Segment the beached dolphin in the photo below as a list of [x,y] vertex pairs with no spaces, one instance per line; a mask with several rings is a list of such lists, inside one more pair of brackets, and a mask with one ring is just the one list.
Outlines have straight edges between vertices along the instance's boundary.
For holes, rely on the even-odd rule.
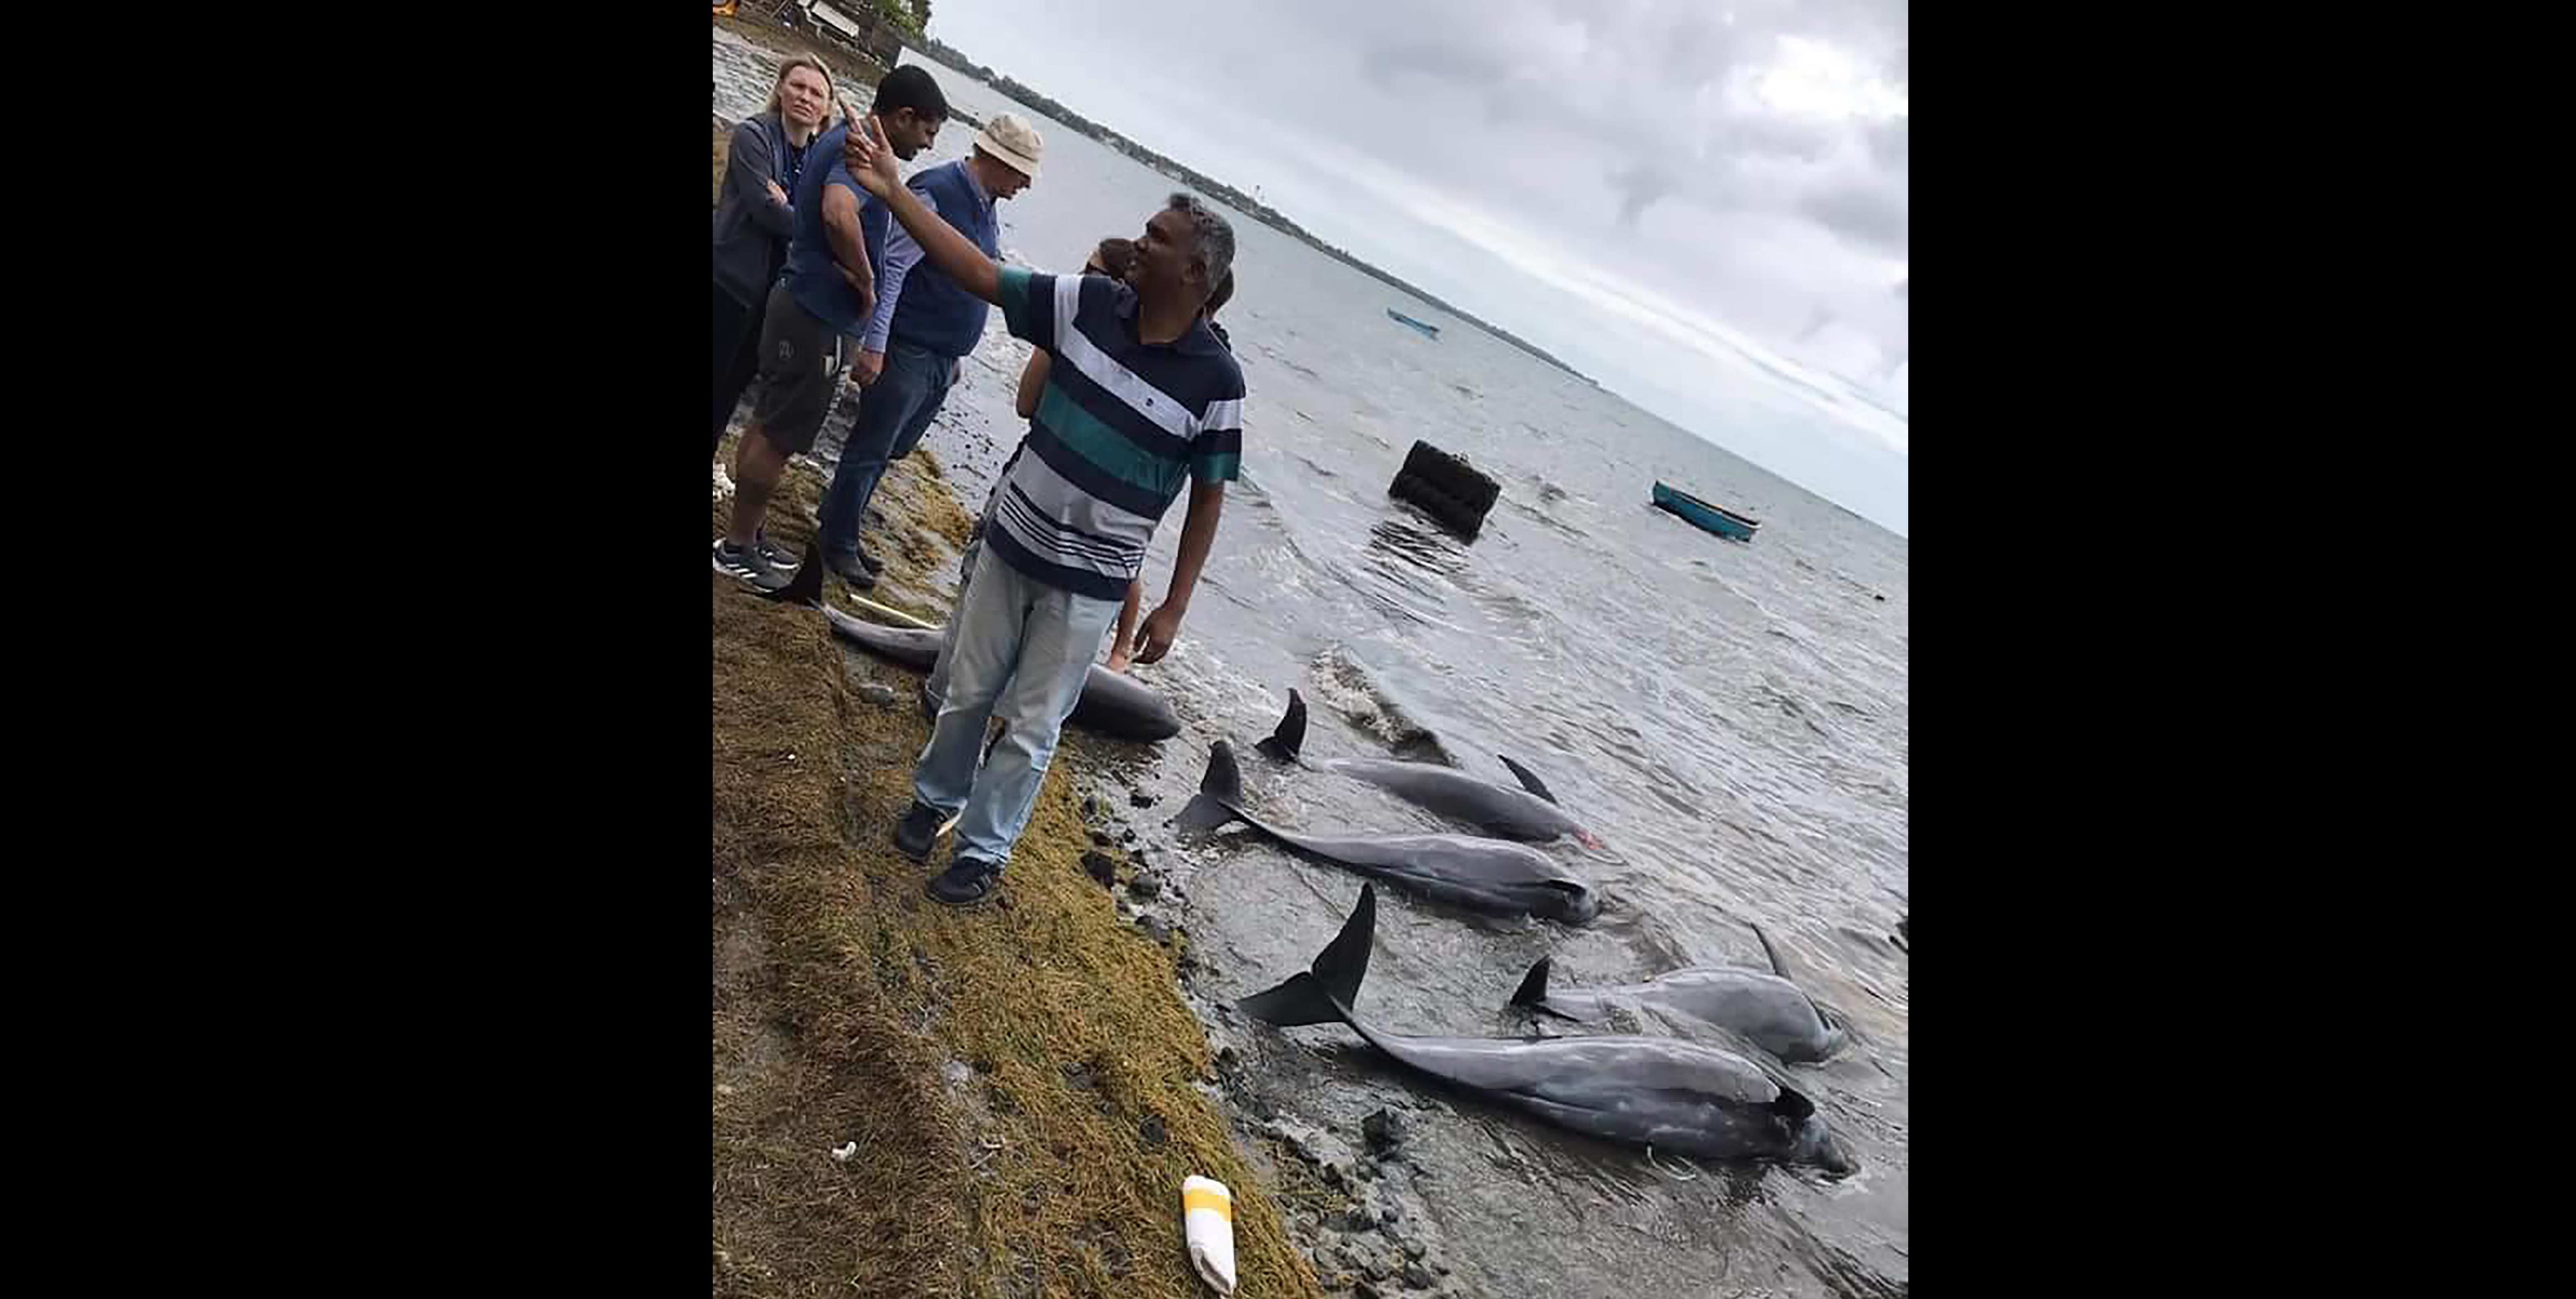
[[1374,925],[1374,886],[1366,886],[1342,931],[1306,971],[1239,1003],[1250,1016],[1281,1027],[1342,1022],[1373,1046],[1407,1066],[1579,1132],[1612,1141],[1716,1159],[1764,1159],[1849,1174],[1857,1161],[1832,1138],[1812,1102],[1737,1053],[1679,1039],[1637,1036],[1589,1036],[1530,1039],[1408,1036],[1382,1031],[1362,1022],[1352,1010],[1365,972]]
[[[1127,740],[1158,741],[1179,734],[1181,723],[1167,700],[1135,679],[1094,662],[1068,724]],[[935,664],[944,633],[940,628],[913,629],[868,622],[827,606],[822,609],[835,634],[878,656],[926,672]]]
[[1504,840],[1449,834],[1332,837],[1301,834],[1268,825],[1243,810],[1239,770],[1227,740],[1214,743],[1201,790],[1173,820],[1183,831],[1207,832],[1239,819],[1280,842],[1339,865],[1386,880],[1433,899],[1499,914],[1530,914],[1578,925],[1591,921],[1600,907],[1588,884],[1536,849]]
[[1542,957],[1532,965],[1510,1004],[1578,1022],[1601,1023],[1608,1007],[1650,1008],[1698,1020],[1737,1034],[1787,1063],[1822,1061],[1845,1045],[1845,1025],[1795,986],[1766,934],[1754,926],[1774,969],[1771,973],[1737,967],[1691,967],[1669,972],[1639,984],[1585,990],[1550,992],[1550,958]]
[[[1319,759],[1300,763],[1377,785],[1433,812],[1474,826],[1488,833],[1515,840],[1542,841],[1569,835],[1593,849],[1601,842],[1561,809],[1541,781],[1509,758],[1498,755],[1527,791],[1500,786],[1443,765],[1384,759]],[[1284,761],[1299,762],[1307,723],[1307,710],[1300,694],[1292,687],[1286,713],[1272,735],[1255,746],[1265,755]]]

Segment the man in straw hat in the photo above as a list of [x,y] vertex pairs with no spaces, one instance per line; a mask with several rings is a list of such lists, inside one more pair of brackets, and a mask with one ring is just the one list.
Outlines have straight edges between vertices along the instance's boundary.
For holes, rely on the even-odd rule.
[[[852,378],[866,390],[822,505],[820,543],[826,565],[853,588],[870,589],[881,564],[859,542],[868,504],[888,465],[911,452],[938,411],[967,354],[981,341],[988,307],[934,265],[923,265],[921,246],[899,227],[888,232],[875,309],[852,366]],[[1043,146],[1040,134],[1025,119],[1007,112],[993,116],[975,138],[968,157],[917,173],[905,185],[948,225],[967,235],[986,258],[998,256],[997,202],[1017,195],[1037,178]]]
[[[895,220],[922,250],[922,260],[969,296],[1001,307],[1008,331],[1053,356],[1024,450],[1004,480],[953,631],[947,688],[929,742],[915,765],[913,802],[893,830],[897,850],[925,863],[942,823],[956,814],[956,843],[947,869],[927,885],[931,898],[957,906],[992,897],[1047,771],[1057,740],[1158,522],[1186,484],[1191,500],[1167,594],[1138,630],[1136,663],[1160,661],[1174,641],[1217,531],[1225,484],[1239,475],[1244,377],[1232,354],[1209,330],[1202,309],[1231,268],[1235,234],[1222,216],[1195,198],[1179,193],[1149,219],[1134,246],[1126,283],[1100,275],[1050,276],[998,265],[990,251],[950,226],[899,181],[886,135],[870,121],[844,147],[851,173],[868,192],[885,198]],[[1005,731],[978,765],[989,720],[999,716]]]

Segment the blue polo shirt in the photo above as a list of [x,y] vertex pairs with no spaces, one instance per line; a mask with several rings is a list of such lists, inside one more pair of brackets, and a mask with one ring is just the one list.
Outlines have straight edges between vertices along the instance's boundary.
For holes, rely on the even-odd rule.
[[882,289],[885,246],[891,219],[888,207],[859,186],[849,172],[843,151],[849,128],[845,122],[818,137],[811,145],[794,193],[794,229],[785,269],[786,286],[799,304],[818,318],[854,339],[864,334],[869,321],[860,298],[838,272],[825,229],[823,213],[825,191],[830,184],[844,187],[860,200],[859,223],[872,274]]

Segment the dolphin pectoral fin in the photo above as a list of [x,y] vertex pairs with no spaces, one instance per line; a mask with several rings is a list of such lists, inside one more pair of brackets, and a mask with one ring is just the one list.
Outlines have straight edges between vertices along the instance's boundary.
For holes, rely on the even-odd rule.
[[1283,761],[1293,761],[1300,755],[1307,722],[1307,710],[1299,692],[1291,687],[1286,712],[1271,736],[1259,742],[1255,747],[1266,756]]
[[1349,1020],[1348,1006],[1355,1000],[1366,969],[1373,933],[1375,903],[1373,885],[1364,885],[1358,902],[1339,934],[1315,959],[1310,970],[1297,973],[1271,989],[1243,999],[1238,1005],[1255,1018],[1282,1027]]
[[1553,804],[1558,801],[1541,779],[1506,755],[1497,754],[1498,759],[1510,770],[1519,782],[1528,792]]

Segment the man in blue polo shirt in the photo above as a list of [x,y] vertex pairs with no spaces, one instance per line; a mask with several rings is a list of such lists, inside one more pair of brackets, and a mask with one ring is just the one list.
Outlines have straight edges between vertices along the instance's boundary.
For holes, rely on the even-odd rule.
[[[955,813],[957,839],[948,868],[927,886],[932,898],[957,906],[990,898],[1026,821],[1067,717],[1156,526],[1186,482],[1191,500],[1167,594],[1138,630],[1134,662],[1148,665],[1164,657],[1178,632],[1218,528],[1225,483],[1239,476],[1244,378],[1231,353],[1208,330],[1201,309],[1231,267],[1235,235],[1224,218],[1192,196],[1177,194],[1147,222],[1124,285],[1105,276],[1048,276],[1000,266],[902,186],[883,131],[870,126],[847,137],[849,170],[919,245],[927,262],[976,297],[1001,307],[1009,331],[1053,357],[1023,452],[1002,483],[955,629],[947,691],[915,773],[914,800],[893,831],[897,850],[925,862],[940,825]],[[1006,729],[977,769],[988,722],[996,715]]]
[[[766,508],[791,456],[810,450],[828,409],[838,337],[861,338],[875,303],[889,224],[883,203],[863,196],[840,157],[851,123],[846,120],[816,140],[795,194],[795,225],[784,273],[768,293],[760,340],[760,392],[733,467],[737,493],[726,536],[716,542],[712,567],[765,592],[786,588],[785,557],[773,552],[759,532]],[[948,114],[944,96],[929,72],[910,64],[890,71],[877,87],[872,119],[880,122],[894,154],[908,160],[932,142]]]
[[[941,407],[962,360],[981,341],[989,308],[935,268],[921,265],[920,247],[902,229],[892,229],[879,263],[877,304],[854,363],[853,379],[867,389],[821,507],[820,547],[827,566],[854,589],[870,589],[882,565],[859,542],[868,503],[889,464],[910,454]],[[1014,197],[1036,180],[1042,151],[1040,132],[1016,114],[1005,112],[992,116],[977,134],[967,157],[912,175],[905,183],[951,226],[968,236],[987,258],[998,256],[998,202]]]

